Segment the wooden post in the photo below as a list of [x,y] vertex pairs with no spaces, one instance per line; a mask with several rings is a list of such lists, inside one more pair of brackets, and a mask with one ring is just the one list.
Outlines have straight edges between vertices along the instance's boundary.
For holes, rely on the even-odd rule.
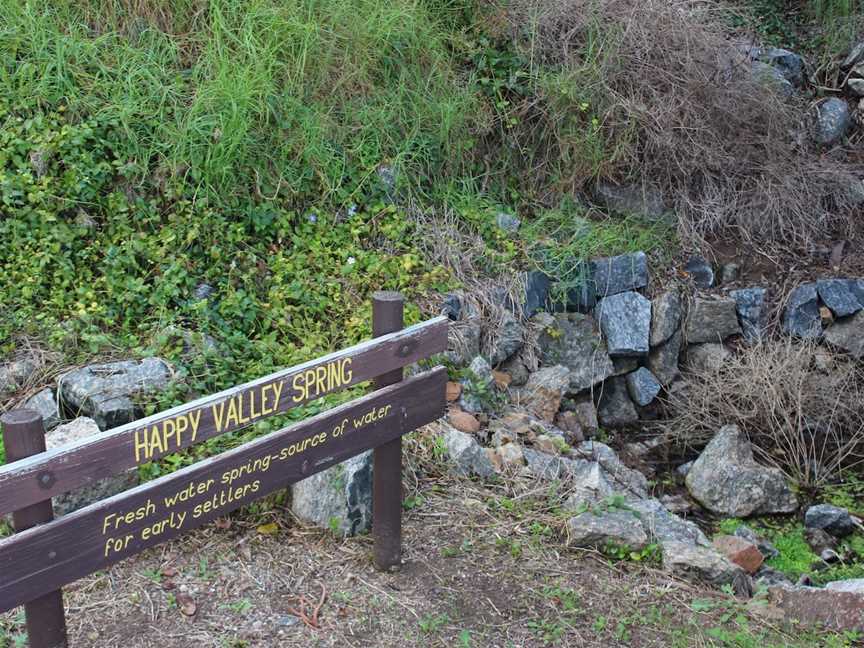
[[[24,604],[30,648],[65,648],[67,644],[65,617],[61,590],[56,590]],[[21,409],[11,411],[0,417],[3,427],[3,438],[7,462],[11,463],[46,451],[45,432],[41,415],[34,410]],[[16,532],[53,520],[53,507],[50,499],[34,504],[13,512],[13,525]]]
[[[374,563],[379,570],[388,570],[401,564],[402,463],[402,452],[401,437],[373,449],[373,515]],[[373,294],[373,336],[377,337],[403,328],[404,297],[398,292],[379,291]],[[403,370],[400,368],[378,376],[374,382],[376,390],[403,381]]]

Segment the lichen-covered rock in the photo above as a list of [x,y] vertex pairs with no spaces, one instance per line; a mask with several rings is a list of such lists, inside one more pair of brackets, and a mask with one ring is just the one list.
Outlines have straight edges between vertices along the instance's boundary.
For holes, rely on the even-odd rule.
[[668,341],[680,327],[683,311],[683,307],[680,293],[676,291],[667,291],[652,300],[651,319],[650,346],[654,348]]
[[655,498],[628,501],[628,506],[639,515],[645,529],[651,539],[659,543],[672,542],[709,547],[710,542],[696,524],[671,513]]
[[595,310],[600,328],[606,340],[609,356],[642,356],[648,354],[651,322],[651,302],[636,292],[624,292],[602,299]]
[[372,451],[368,451],[292,485],[292,510],[298,518],[321,528],[328,529],[343,536],[349,536],[368,531],[371,527],[372,517],[372,476],[373,472]]
[[760,54],[759,59],[777,69],[788,82],[797,87],[803,87],[805,80],[805,66],[803,58],[799,55],[786,49],[774,48],[765,48]]
[[805,527],[810,528],[823,530],[835,537],[844,537],[856,531],[859,528],[855,521],[849,513],[847,509],[827,504],[820,504],[809,507],[805,513]]
[[787,334],[802,338],[817,338],[822,336],[822,328],[816,283],[805,283],[792,290],[789,296],[783,318],[783,329]]
[[864,306],[859,300],[857,293],[857,281],[848,279],[827,279],[817,281],[816,285],[818,295],[836,318],[840,318],[851,315],[861,310]]
[[755,574],[761,566],[764,561],[764,557],[755,544],[743,538],[733,535],[721,535],[714,538],[712,544],[714,548],[731,562],[737,565],[750,574]]
[[498,365],[513,356],[523,345],[523,340],[524,330],[522,325],[513,314],[505,310],[499,324],[496,328],[495,335],[492,346],[490,361],[492,365]]
[[46,430],[51,430],[61,423],[61,417],[58,404],[54,392],[51,388],[46,388],[29,398],[24,404],[24,408],[35,410],[42,416],[44,426]]
[[[133,469],[123,473],[93,482],[84,487],[56,496],[52,500],[55,515],[61,516],[120,493],[139,484],[137,470]],[[52,450],[85,440],[100,433],[100,429],[94,420],[86,417],[79,417],[67,423],[54,428],[46,433],[46,449]]]
[[688,473],[685,482],[691,495],[707,509],[713,512],[734,517],[746,517],[751,515],[794,512],[799,505],[781,470],[760,465],[754,461],[752,447],[746,436],[737,426],[727,425],[720,430],[700,455]]
[[648,538],[639,519],[630,512],[625,510],[612,510],[598,513],[590,512],[582,513],[568,520],[569,544],[579,547],[603,547],[610,544],[627,547],[633,550],[640,550],[648,545]]
[[447,357],[452,364],[459,368],[467,366],[480,352],[481,328],[478,318],[472,317],[454,323],[449,326]]
[[124,361],[91,365],[64,374],[58,381],[60,400],[67,409],[78,415],[85,415],[94,419],[101,429],[109,429],[132,421],[140,417],[142,413],[135,400],[140,398],[151,397],[168,387],[173,379],[173,374],[168,364],[163,360],[151,357],[138,361]]
[[724,299],[695,299],[687,319],[685,334],[688,344],[696,344],[710,342],[721,342],[731,336],[741,334],[736,309],[735,300],[723,298]]
[[614,368],[605,343],[601,338],[591,317],[577,313],[562,313],[557,315],[541,314],[535,317],[535,323],[544,327],[538,339],[541,363],[548,366],[559,365],[566,366],[570,373],[570,391],[575,393],[592,387],[614,374]]
[[824,339],[832,346],[847,353],[855,359],[864,359],[864,311],[860,311],[853,316],[836,321],[833,325],[827,328],[824,334]]
[[744,339],[749,343],[755,343],[761,338],[765,325],[764,305],[766,289],[758,287],[730,291],[730,295],[735,301],[736,309],[742,330]]
[[625,379],[630,397],[639,406],[644,407],[651,403],[661,390],[662,386],[653,374],[646,367],[642,367],[634,372],[627,375]]
[[855,592],[839,591],[833,589],[783,585],[768,588],[767,602],[769,606],[780,610],[787,621],[799,624],[810,624],[838,631],[864,631],[864,596]]
[[609,211],[619,214],[633,216],[654,221],[663,219],[667,211],[665,205],[665,199],[659,190],[644,185],[628,184],[618,184],[602,181],[596,184],[594,191],[594,200]]
[[685,265],[685,271],[690,277],[697,288],[706,289],[713,287],[716,281],[713,267],[707,260],[700,256],[696,256],[689,259]]
[[601,389],[597,409],[599,422],[603,427],[616,429],[636,424],[639,420],[639,415],[629,394],[625,377],[614,377],[605,381]]
[[713,585],[721,585],[732,584],[737,580],[745,577],[742,569],[711,548],[692,544],[673,541],[661,542],[663,567],[676,576],[708,582]]
[[732,353],[721,343],[705,343],[690,345],[687,350],[687,366],[689,370],[702,373],[713,373],[719,370],[725,361],[731,357]]
[[639,252],[594,260],[591,264],[591,268],[595,289],[595,293],[598,298],[604,298],[621,293],[635,290],[646,286],[648,282],[648,275],[647,258],[644,252]]
[[851,112],[848,103],[843,99],[836,97],[830,97],[817,104],[815,110],[813,129],[813,138],[818,144],[829,146],[838,142],[845,136],[852,124]]
[[0,398],[6,398],[25,386],[39,367],[39,363],[36,358],[25,357],[17,360],[0,365]]

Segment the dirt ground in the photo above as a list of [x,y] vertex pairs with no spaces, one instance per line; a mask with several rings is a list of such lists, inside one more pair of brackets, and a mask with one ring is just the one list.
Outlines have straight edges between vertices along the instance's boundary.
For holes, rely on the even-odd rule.
[[[853,645],[853,639],[797,629],[792,635],[758,615],[759,605],[668,577],[656,563],[616,562],[598,553],[567,549],[565,516],[555,511],[556,492],[545,484],[489,485],[409,471],[410,488],[404,518],[404,566],[395,573],[378,573],[371,564],[372,540],[368,535],[339,541],[328,532],[303,526],[273,502],[237,514],[65,588],[70,646],[100,648],[201,648],[316,647],[427,647],[642,646],[673,647],[706,646],[816,646],[837,647]],[[0,615],[0,648],[25,645],[22,612]]]

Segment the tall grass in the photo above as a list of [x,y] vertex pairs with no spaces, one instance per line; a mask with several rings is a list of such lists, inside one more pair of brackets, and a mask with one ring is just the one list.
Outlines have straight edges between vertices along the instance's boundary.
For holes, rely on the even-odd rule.
[[456,80],[441,28],[419,0],[179,0],[168,3],[155,0],[59,0],[50,3],[0,0],[0,108],[6,100],[11,111],[22,115],[45,106],[65,105],[74,113],[114,121],[129,139],[131,159],[143,177],[181,175],[226,196],[250,194],[289,198],[322,191],[325,198],[344,199],[339,190],[352,191],[372,177],[375,167],[385,161],[403,167],[419,179],[450,163],[448,152],[464,133],[471,118],[473,98]]

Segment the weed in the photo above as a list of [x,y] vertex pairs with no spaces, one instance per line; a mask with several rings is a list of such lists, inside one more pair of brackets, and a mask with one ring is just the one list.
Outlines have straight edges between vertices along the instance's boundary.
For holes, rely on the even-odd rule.
[[419,621],[420,630],[425,634],[430,634],[436,632],[450,621],[449,616],[445,613],[434,615],[428,615]]

